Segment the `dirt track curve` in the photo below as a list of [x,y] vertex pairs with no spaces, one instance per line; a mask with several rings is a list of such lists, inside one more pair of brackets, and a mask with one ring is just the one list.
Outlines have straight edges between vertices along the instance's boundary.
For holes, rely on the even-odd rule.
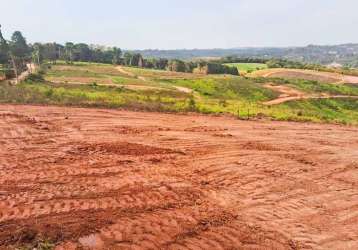
[[358,84],[358,76],[345,75],[337,73],[318,71],[311,70],[293,69],[274,68],[272,69],[265,69],[253,72],[253,73],[247,75],[255,77],[259,76],[267,78],[277,78],[300,79],[304,79],[308,80],[326,82],[334,84]]
[[[142,76],[138,76],[135,74],[126,70],[121,66],[117,66],[116,69],[120,72],[130,77],[138,78],[139,79],[145,82],[147,82],[149,81],[146,77]],[[189,94],[193,93],[193,90],[189,88],[172,85],[170,86],[181,92]],[[143,90],[144,89],[162,89],[164,88],[157,87],[145,86],[141,86]]]
[[192,115],[176,115],[93,109],[0,105],[0,250],[15,244],[24,244],[37,238],[46,238],[59,243],[56,249],[80,249],[88,247],[100,249],[358,249],[358,128],[344,126],[262,121],[239,121],[233,118]]
[[278,85],[269,84],[265,84],[264,87],[270,89],[271,89],[280,93],[280,95],[278,98],[262,103],[265,105],[271,106],[272,105],[277,105],[279,104],[297,100],[318,99],[358,99],[358,96],[340,95],[321,94],[309,94],[298,90],[288,86]]

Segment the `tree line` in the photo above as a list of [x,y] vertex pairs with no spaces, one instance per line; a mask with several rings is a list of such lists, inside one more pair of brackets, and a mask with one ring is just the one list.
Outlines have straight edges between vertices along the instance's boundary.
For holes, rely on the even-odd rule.
[[49,63],[56,64],[58,60],[64,61],[69,64],[76,62],[90,62],[130,66],[179,72],[210,74],[228,74],[239,75],[238,69],[232,67],[221,65],[221,62],[209,62],[203,61],[197,62],[174,59],[169,60],[164,58],[145,58],[139,53],[132,53],[128,51],[123,53],[121,49],[116,47],[108,47],[96,45],[90,45],[83,43],[78,43],[68,42],[63,45],[56,43],[38,43],[28,44],[25,38],[20,31],[15,31],[10,40],[6,40],[1,33],[1,24],[0,27],[0,64],[7,78],[16,77],[27,69],[26,64],[31,63],[39,65],[43,64],[44,62]]
[[303,62],[295,61],[284,59],[271,59],[266,62],[268,68],[280,68],[299,69],[312,70],[326,72],[336,73],[350,75],[358,76],[358,70],[356,69],[352,69],[348,67],[338,68],[332,68],[328,67],[318,64],[305,63]]
[[222,64],[231,63],[255,63],[266,64],[270,59],[261,58],[251,57],[247,57],[231,56],[227,56],[219,59],[213,60],[210,62]]

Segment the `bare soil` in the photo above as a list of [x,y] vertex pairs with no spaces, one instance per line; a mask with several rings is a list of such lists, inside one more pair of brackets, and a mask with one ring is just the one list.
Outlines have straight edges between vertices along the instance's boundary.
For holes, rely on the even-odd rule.
[[[117,66],[116,68],[118,71],[131,77],[135,77],[143,81],[147,82],[149,81],[146,77],[142,76],[138,76],[133,73],[126,70],[121,66]],[[193,90],[185,87],[176,86],[174,85],[170,85],[174,88],[180,92],[181,92],[189,94],[193,93]],[[143,85],[138,88],[138,86],[128,86],[131,87],[135,90],[138,89],[144,90],[147,89],[164,89],[159,87],[155,87],[147,86]],[[128,87],[127,85],[126,87]]]
[[0,105],[0,250],[31,243],[39,239],[47,239],[57,244],[57,249],[298,249],[358,249],[358,127],[300,123],[257,121],[240,121],[233,118],[195,115],[182,115],[91,109],[32,106]]
[[297,100],[314,99],[348,99],[346,98],[353,99],[358,99],[358,96],[340,95],[332,95],[324,93],[320,94],[308,94],[288,86],[269,84],[265,84],[264,87],[275,91],[280,93],[280,94],[277,98],[263,103],[265,105],[271,106],[272,105],[277,105],[279,104]]
[[278,78],[297,79],[301,79],[317,81],[330,83],[341,84],[347,83],[352,84],[358,84],[358,77],[356,76],[343,75],[338,73],[324,72],[311,70],[291,69],[284,69],[279,68],[277,69],[267,69],[256,71],[247,76],[252,76],[256,77],[258,76],[270,78]]

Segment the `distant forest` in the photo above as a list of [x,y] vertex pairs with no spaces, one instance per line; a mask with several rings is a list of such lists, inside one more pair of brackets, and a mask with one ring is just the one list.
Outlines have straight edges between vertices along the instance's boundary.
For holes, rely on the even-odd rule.
[[244,48],[222,49],[203,49],[181,50],[138,50],[133,52],[142,54],[146,58],[166,58],[170,59],[173,58],[187,60],[197,58],[223,57],[232,56],[248,58],[264,58],[268,59],[273,58],[278,58],[315,64],[322,64],[327,65],[333,63],[338,63],[350,67],[358,67],[358,44],[342,44],[344,45],[321,46],[315,45],[311,45],[304,47],[271,48]]
[[341,73],[352,74],[356,74],[352,68],[358,67],[358,44],[352,44],[333,46],[311,46],[300,48],[251,48],[229,49],[195,50],[173,50],[169,51],[159,50],[123,51],[117,47],[109,47],[68,42],[63,45],[56,43],[38,43],[28,44],[25,38],[20,31],[15,31],[9,39],[5,39],[2,34],[0,24],[0,71],[7,79],[15,77],[17,79],[20,74],[27,69],[30,62],[41,66],[44,62],[56,64],[56,60],[62,60],[69,64],[80,61],[112,64],[181,72],[205,74],[224,74],[239,75],[240,73],[237,68],[226,65],[226,63],[265,63],[270,68],[292,68],[309,69],[325,71],[332,71],[331,67],[326,67],[321,65],[333,63],[340,63],[345,67],[341,67]]
[[40,65],[47,63],[55,64],[59,60],[64,61],[68,64],[75,62],[90,62],[111,64],[172,71],[179,72],[209,74],[226,74],[239,75],[239,71],[236,67],[232,67],[216,63],[204,61],[185,61],[177,59],[157,58],[145,58],[139,53],[134,53],[127,51],[123,53],[121,49],[117,47],[109,47],[94,45],[90,45],[83,43],[66,42],[64,45],[56,43],[38,43],[28,44],[26,39],[20,31],[15,31],[10,39],[5,39],[2,34],[0,24],[0,71],[1,75],[5,75],[5,79],[16,78],[23,72],[27,70],[29,63]]

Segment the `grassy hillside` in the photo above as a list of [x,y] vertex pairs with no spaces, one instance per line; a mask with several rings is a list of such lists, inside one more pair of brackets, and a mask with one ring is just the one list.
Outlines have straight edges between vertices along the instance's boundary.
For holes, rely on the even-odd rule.
[[224,65],[235,67],[237,67],[240,73],[244,73],[251,72],[258,70],[265,69],[267,68],[267,65],[266,64],[254,63],[229,63]]
[[[119,69],[111,65],[91,64],[83,64],[71,65],[54,65],[46,71],[44,82],[34,81],[28,81],[15,86],[10,86],[5,83],[0,83],[0,102],[7,103],[28,103],[83,106],[90,107],[121,108],[136,110],[183,112],[191,111],[214,114],[226,113],[234,115],[244,119],[258,117],[266,117],[270,119],[323,122],[335,122],[358,125],[358,100],[349,99],[307,100],[293,101],[272,106],[267,106],[262,103],[276,98],[281,94],[265,87],[268,79],[264,78],[249,78],[221,75],[206,76],[191,74],[133,68],[123,68]],[[358,85],[333,85],[311,81],[295,80],[271,79],[276,85],[285,85],[302,91],[306,93],[325,93],[349,95],[358,95]]]

